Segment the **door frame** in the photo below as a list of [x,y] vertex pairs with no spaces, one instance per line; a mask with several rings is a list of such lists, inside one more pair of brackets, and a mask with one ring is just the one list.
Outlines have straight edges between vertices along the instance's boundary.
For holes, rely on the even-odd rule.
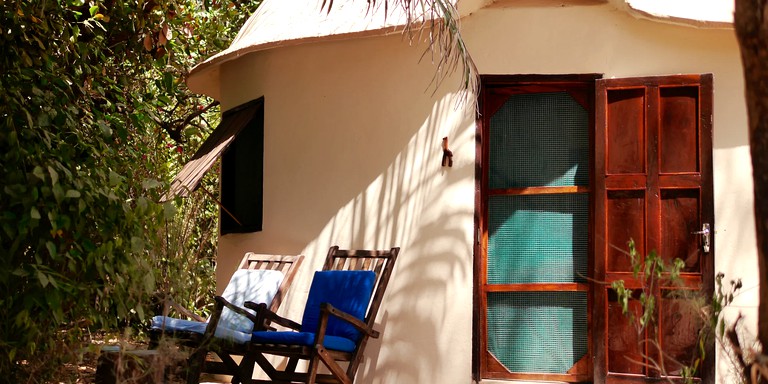
[[[482,286],[487,281],[484,260],[487,254],[488,235],[487,228],[487,193],[485,189],[488,184],[487,176],[483,164],[488,155],[484,148],[484,132],[491,117],[479,115],[476,122],[475,195],[473,281],[472,377],[476,382],[488,377],[483,377],[483,357],[485,344],[482,340],[486,331],[486,298]],[[598,213],[596,192],[595,163],[596,151],[595,144],[597,104],[595,99],[597,82],[602,78],[602,74],[571,74],[569,75],[481,75],[481,89],[491,86],[518,85],[529,85],[546,83],[591,82],[593,86],[592,110],[588,111],[593,120],[590,147],[590,211],[592,217]],[[711,250],[709,256],[701,260],[705,272],[702,278],[703,289],[711,293],[714,288],[715,239],[713,174],[712,153],[702,159],[701,170],[708,175],[710,188],[701,195],[702,212],[709,216],[701,221],[708,220],[711,228]],[[590,322],[589,326],[592,337],[590,344],[590,354],[593,359],[590,365],[590,378],[596,383],[607,382],[607,366],[597,363],[605,359],[606,349],[598,346],[600,338],[605,336],[606,317],[595,313],[601,307],[597,299],[597,290],[592,288],[589,296],[591,309],[590,318],[598,323]],[[713,83],[711,73],[702,75],[690,75],[687,81],[694,77],[702,85],[699,102],[706,106],[700,110],[700,129],[705,131],[700,140],[706,141],[702,144],[712,152],[712,111]],[[706,347],[706,356],[700,370],[703,383],[714,383],[715,373],[715,353],[714,342],[710,342]],[[596,268],[595,234],[597,230],[595,221],[590,218],[590,248],[589,271],[594,275]],[[487,102],[484,90],[478,97],[479,112],[482,111]],[[547,379],[546,375],[528,375],[528,379]]]

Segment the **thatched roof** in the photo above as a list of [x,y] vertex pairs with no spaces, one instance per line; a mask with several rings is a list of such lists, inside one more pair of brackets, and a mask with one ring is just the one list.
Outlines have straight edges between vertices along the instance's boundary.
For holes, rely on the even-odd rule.
[[[398,1],[388,1],[393,6],[385,11],[385,0],[375,0],[376,5],[370,10],[366,0],[333,0],[333,10],[322,9],[323,0],[264,0],[256,12],[252,15],[238,34],[229,48],[209,58],[192,69],[187,83],[192,92],[201,93],[219,99],[220,93],[219,72],[222,64],[250,53],[280,47],[312,42],[347,39],[357,37],[399,33],[407,20],[404,10],[394,5]],[[464,17],[481,8],[487,7],[566,6],[591,5],[609,3],[638,17],[659,21],[706,28],[731,28],[733,0],[511,0],[453,0],[459,9],[458,17]],[[415,19],[422,20],[416,14]]]
[[331,13],[321,9],[322,0],[264,0],[257,10],[249,19],[240,31],[229,48],[209,58],[192,69],[187,84],[193,92],[205,94],[217,99],[219,98],[219,72],[221,64],[249,53],[281,46],[287,46],[323,40],[333,40],[364,36],[397,33],[405,23],[406,18],[402,10],[395,7],[388,9],[385,17],[384,1],[379,1],[374,8],[368,9],[368,1],[354,0],[334,0]]

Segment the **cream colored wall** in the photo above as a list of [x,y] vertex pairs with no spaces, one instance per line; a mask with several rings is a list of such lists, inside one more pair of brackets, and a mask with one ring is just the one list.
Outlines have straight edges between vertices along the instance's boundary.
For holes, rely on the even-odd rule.
[[[417,64],[423,50],[409,47],[397,37],[285,48],[249,56],[236,66],[224,67],[225,108],[265,95],[264,232],[248,235],[227,235],[220,240],[220,282],[232,272],[236,260],[247,250],[274,253],[304,253],[308,258],[294,283],[286,312],[298,320],[312,272],[319,269],[329,247],[382,248],[400,246],[402,251],[379,318],[385,335],[367,348],[367,359],[359,373],[359,382],[427,383],[441,369],[446,379],[470,377],[469,359],[445,365],[444,357],[451,355],[470,356],[471,335],[473,198],[474,174],[474,137],[466,120],[444,91],[433,97],[428,85],[434,69],[429,63]],[[452,149],[463,154],[455,157],[452,169],[440,167],[441,139],[448,135]]]
[[[475,130],[473,113],[456,108],[454,76],[433,95],[428,85],[435,69],[427,62],[417,63],[424,47],[409,47],[398,35],[282,48],[251,54],[222,67],[222,103],[226,109],[265,95],[264,232],[220,238],[218,278],[222,287],[244,251],[306,254],[307,259],[281,311],[298,320],[312,272],[319,269],[328,247],[385,248],[400,246],[403,250],[378,319],[384,336],[367,348],[367,357],[358,375],[359,383],[471,383],[471,363]],[[543,74],[604,73],[607,78],[682,73],[715,73],[715,132],[714,136],[717,270],[745,279],[745,293],[737,303],[753,322],[757,291],[750,169],[740,62],[732,30],[702,30],[638,20],[607,5],[551,8],[497,8],[480,10],[462,20],[463,34],[482,74]],[[447,135],[454,158],[453,168],[441,168],[441,138]]]

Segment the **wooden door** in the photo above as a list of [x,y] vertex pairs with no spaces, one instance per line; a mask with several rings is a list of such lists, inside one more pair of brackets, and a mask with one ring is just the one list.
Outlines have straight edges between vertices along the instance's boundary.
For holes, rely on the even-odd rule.
[[493,76],[483,76],[478,148],[478,227],[476,275],[476,378],[585,382],[591,379],[592,357],[590,329],[590,260],[591,196],[590,181],[593,116],[594,75]]
[[[612,383],[645,382],[654,378],[680,376],[682,365],[690,365],[697,356],[697,331],[701,323],[694,309],[676,295],[672,286],[657,286],[650,293],[656,299],[654,320],[651,326],[641,329],[624,314],[609,284],[622,279],[626,286],[639,292],[648,279],[642,272],[634,279],[627,251],[628,240],[634,239],[638,255],[642,256],[654,251],[668,264],[676,258],[684,260],[681,291],[711,293],[713,288],[714,242],[714,222],[712,170],[712,75],[679,75],[674,76],[598,80],[596,85],[595,178],[595,244],[594,279],[599,282],[594,289],[593,328],[595,351],[594,381]],[[698,375],[706,382],[714,382],[714,341],[705,343],[705,361]],[[637,315],[641,314],[640,300],[629,299],[629,309]],[[707,224],[711,233],[706,237],[699,233]]]

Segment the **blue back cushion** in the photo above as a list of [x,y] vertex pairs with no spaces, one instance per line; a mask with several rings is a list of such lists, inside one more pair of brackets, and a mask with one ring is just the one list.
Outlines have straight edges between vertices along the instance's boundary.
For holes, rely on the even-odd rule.
[[[301,331],[316,333],[320,315],[320,305],[326,302],[343,311],[363,320],[365,316],[374,286],[376,277],[374,272],[370,271],[317,271],[314,276],[310,289],[302,321]],[[326,333],[328,335],[343,337],[357,342],[360,332],[350,324],[330,315]]]

